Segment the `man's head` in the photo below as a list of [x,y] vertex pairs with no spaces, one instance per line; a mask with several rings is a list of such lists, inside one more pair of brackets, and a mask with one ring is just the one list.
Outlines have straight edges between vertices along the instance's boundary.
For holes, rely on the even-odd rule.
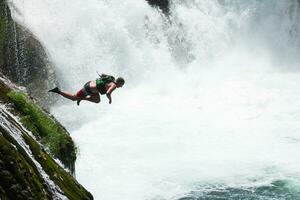
[[116,84],[118,88],[123,86],[125,83],[125,82],[124,78],[120,77],[119,76],[116,80]]

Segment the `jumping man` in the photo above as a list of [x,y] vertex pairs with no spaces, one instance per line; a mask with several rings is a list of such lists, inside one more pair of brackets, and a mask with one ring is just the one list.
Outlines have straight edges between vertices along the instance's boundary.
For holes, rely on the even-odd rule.
[[116,88],[120,88],[124,85],[125,81],[121,76],[116,79],[112,76],[104,74],[101,74],[100,77],[95,80],[90,81],[85,84],[82,89],[81,89],[75,94],[69,94],[71,93],[61,91],[58,87],[52,88],[54,89],[49,90],[49,92],[53,92],[59,94],[64,97],[73,101],[77,101],[77,105],[79,106],[81,100],[86,100],[91,102],[98,103],[100,102],[100,97],[99,93],[102,95],[106,94],[106,95],[109,100],[109,104],[113,103],[112,102],[111,94]]

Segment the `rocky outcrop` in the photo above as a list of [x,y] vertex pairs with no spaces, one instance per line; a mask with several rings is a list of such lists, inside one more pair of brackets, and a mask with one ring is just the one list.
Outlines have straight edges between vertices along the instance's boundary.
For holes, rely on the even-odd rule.
[[0,200],[21,199],[93,199],[92,195],[77,182],[72,175],[75,171],[75,164],[77,149],[71,137],[64,127],[58,122],[46,110],[38,105],[46,107],[49,103],[47,90],[55,85],[55,74],[46,52],[42,46],[34,36],[27,30],[16,23],[12,20],[9,8],[5,0],[0,0],[0,181]]
[[56,83],[55,73],[53,67],[45,50],[39,41],[35,38],[33,34],[18,24],[12,19],[10,10],[5,0],[0,0],[0,71],[12,81],[18,84],[26,87],[30,95],[36,98],[43,107],[46,107],[50,104],[49,99],[54,99],[48,97],[47,91],[55,85]]
[[170,9],[170,7],[169,0],[146,0],[150,5],[156,7],[160,9],[164,14],[169,15]]
[[[76,148],[71,138],[67,132],[55,119],[36,104],[33,99],[29,98],[24,92],[2,77],[0,80],[0,181],[0,199],[74,199],[93,199],[92,195],[87,191],[72,177],[71,173],[74,172],[74,167],[76,156]],[[68,172],[59,164],[52,157],[59,159],[71,172]]]

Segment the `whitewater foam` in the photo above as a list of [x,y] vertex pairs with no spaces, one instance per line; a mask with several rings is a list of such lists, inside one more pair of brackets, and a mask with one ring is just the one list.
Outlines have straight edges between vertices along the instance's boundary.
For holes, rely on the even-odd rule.
[[299,121],[300,95],[298,91],[299,80],[299,60],[297,56],[299,40],[299,14],[297,1],[276,2],[272,1],[234,1],[235,3],[227,1],[172,1],[170,21],[143,1],[74,1],[71,5],[66,1],[41,1],[25,2],[14,0],[23,15],[14,17],[28,26],[38,37],[49,51],[56,65],[62,88],[76,92],[85,81],[96,78],[96,70],[126,77],[126,85],[113,93],[113,104],[109,106],[104,95],[99,105],[84,102],[78,107],[72,102],[64,100],[51,111],[71,132],[80,150],[76,167],[77,178],[92,192],[96,199],[139,199],[177,199],[199,188],[205,190],[208,184],[216,187],[249,188],[271,185],[275,180],[291,180],[299,182]]

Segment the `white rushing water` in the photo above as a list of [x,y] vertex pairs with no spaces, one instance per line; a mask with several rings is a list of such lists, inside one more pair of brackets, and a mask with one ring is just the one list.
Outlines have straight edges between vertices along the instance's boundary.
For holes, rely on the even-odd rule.
[[97,78],[96,71],[125,77],[126,85],[113,93],[113,104],[109,105],[106,97],[102,95],[102,101],[99,105],[83,102],[77,108],[76,103],[62,100],[51,112],[69,129],[80,150],[76,168],[77,179],[98,199],[123,200],[162,199],[178,199],[206,184],[223,184],[228,187],[257,187],[261,185],[268,185],[277,180],[291,180],[290,184],[300,185],[299,131],[300,91],[299,57],[300,35],[300,12],[299,3],[295,0],[267,0],[263,1],[229,0],[209,0],[171,1],[171,16],[169,21],[155,9],[151,8],[144,0],[121,1],[117,0],[97,0],[75,1],[59,0],[30,1],[12,0],[19,12],[14,12],[14,17],[32,31],[46,47],[55,65],[62,89],[75,92],[87,81]]

